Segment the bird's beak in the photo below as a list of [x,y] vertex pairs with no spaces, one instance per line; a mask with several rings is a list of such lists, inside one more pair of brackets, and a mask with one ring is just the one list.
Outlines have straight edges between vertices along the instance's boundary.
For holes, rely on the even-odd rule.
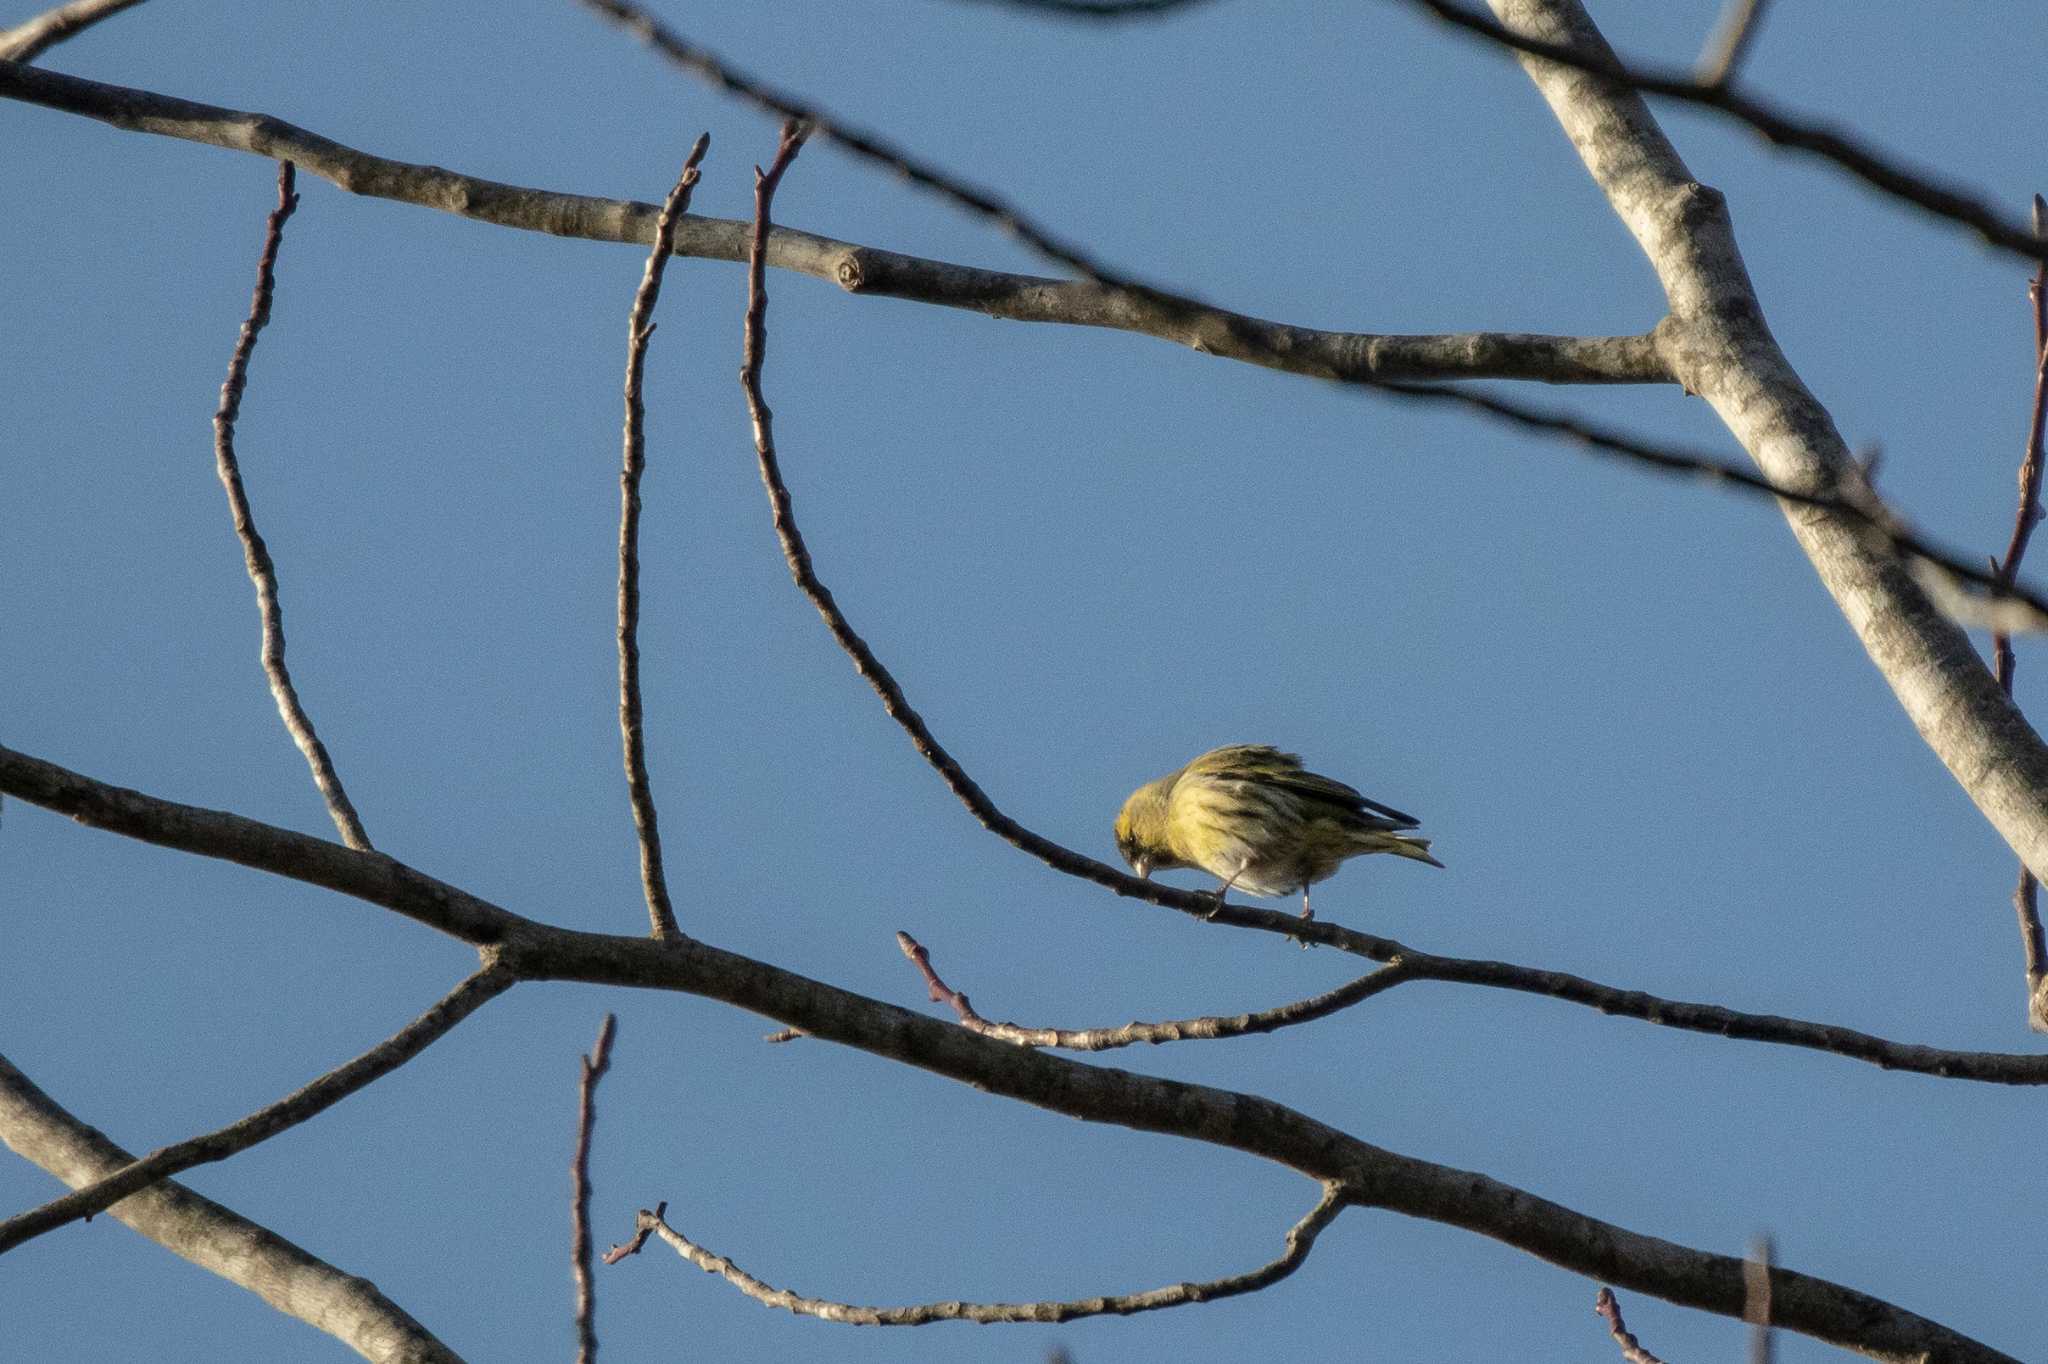
[[1142,880],[1148,880],[1152,869],[1151,859],[1144,857],[1140,857],[1131,865],[1136,876]]

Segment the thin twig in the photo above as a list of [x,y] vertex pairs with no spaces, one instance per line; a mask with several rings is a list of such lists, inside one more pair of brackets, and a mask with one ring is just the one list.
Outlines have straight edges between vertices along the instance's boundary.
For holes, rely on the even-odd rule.
[[[108,1216],[191,1263],[245,1289],[274,1308],[340,1340],[366,1358],[397,1364],[462,1364],[461,1358],[367,1279],[349,1273],[224,1206],[196,1194],[175,1180],[163,1180],[111,1206]],[[66,1110],[4,1057],[0,1057],[0,1134],[12,1150],[68,1185],[84,1186],[133,1165],[136,1157]]]
[[372,846],[329,756],[295,690],[285,659],[285,641],[275,566],[254,521],[234,449],[234,429],[247,379],[248,367],[257,339],[270,316],[275,283],[275,263],[281,246],[283,226],[297,205],[292,162],[282,161],[278,173],[278,205],[269,216],[250,313],[242,325],[214,420],[216,467],[228,499],[236,533],[244,552],[246,569],[255,588],[262,628],[261,661],[282,721],[307,762],[332,819],[347,846],[366,852]]
[[1727,0],[1722,15],[1697,64],[1696,73],[1699,83],[1708,86],[1723,85],[1732,78],[1760,27],[1767,0]]
[[1127,1315],[1222,1299],[1259,1291],[1289,1276],[1305,1261],[1319,1235],[1347,1204],[1341,1184],[1325,1181],[1319,1202],[1287,1231],[1283,1254],[1253,1271],[1206,1281],[1178,1283],[1138,1293],[1070,1300],[1005,1303],[970,1303],[956,1300],[898,1307],[871,1307],[807,1297],[772,1286],[741,1269],[729,1259],[695,1243],[667,1224],[663,1209],[639,1212],[634,1240],[612,1252],[620,1258],[638,1250],[650,1232],[667,1242],[678,1254],[706,1272],[717,1274],[762,1305],[845,1324],[875,1326],[913,1326],[956,1320],[986,1324],[1020,1322],[1054,1323],[1101,1315]]
[[1595,1311],[1606,1321],[1611,1335],[1620,1347],[1621,1357],[1626,1364],[1665,1364],[1660,1359],[1642,1346],[1636,1336],[1627,1330],[1616,1298],[1610,1288],[1603,1286],[1596,1295]]
[[68,39],[96,24],[142,2],[142,0],[74,0],[0,32],[0,59],[24,63],[33,61],[50,47]]
[[473,974],[406,1027],[368,1051],[287,1096],[230,1125],[160,1149],[91,1184],[0,1222],[0,1253],[71,1222],[90,1217],[161,1180],[198,1165],[223,1160],[310,1119],[414,1058],[481,1006],[514,984],[514,974],[494,961]]
[[[738,975],[706,987],[682,987],[733,1003],[753,1000],[739,987],[750,971],[774,969],[691,942],[695,955],[675,961],[637,956],[628,945],[646,940],[580,934],[531,920],[383,855],[356,853],[337,844],[230,813],[190,806],[105,783],[0,744],[0,791],[98,829],[162,846],[234,862],[379,905],[465,942],[483,945],[517,942],[534,975],[650,986],[707,959]],[[2048,1055],[1943,1049],[1899,1042],[1838,1026],[1672,999],[1611,986],[1576,975],[1497,961],[1439,956],[1323,920],[1304,922],[1294,913],[1233,903],[1218,907],[1213,893],[1178,889],[1132,878],[1061,848],[1079,864],[1101,867],[1104,883],[1123,895],[1225,925],[1310,941],[1376,961],[1401,961],[1411,977],[1526,993],[1678,1030],[1815,1050],[1893,1070],[1943,1078],[2020,1086],[2048,1085]],[[756,1008],[810,1034],[815,1021],[789,1017],[788,1009]]]
[[1196,8],[1213,0],[977,0],[994,7],[1015,9],[1027,12],[1048,14],[1058,18],[1110,22],[1128,19],[1153,19],[1165,17],[1181,10]]
[[1140,1043],[1159,1044],[1187,1040],[1213,1040],[1263,1034],[1330,1016],[1412,978],[1405,963],[1398,960],[1323,994],[1257,1012],[1156,1022],[1134,1022],[1117,1027],[1088,1029],[1027,1028],[1013,1023],[991,1021],[979,1016],[966,995],[947,985],[930,962],[928,951],[909,934],[897,932],[897,945],[920,971],[932,1000],[952,1008],[962,1025],[980,1035],[1028,1047],[1045,1047],[1079,1051],[1101,1051]]
[[595,1116],[594,1098],[598,1083],[610,1066],[610,1052],[616,1029],[616,1015],[606,1013],[591,1054],[580,1058],[579,1108],[577,1134],[572,1161],[572,1274],[575,1291],[575,1323],[578,1341],[578,1364],[595,1364],[599,1346],[595,1329],[595,1297],[591,1274],[591,1260],[589,1159]]
[[622,462],[618,592],[619,716],[630,803],[637,834],[643,890],[655,939],[672,939],[680,935],[665,877],[657,814],[647,770],[637,635],[640,609],[638,549],[641,506],[640,486],[645,466],[643,383],[646,349],[655,327],[652,317],[673,245],[676,224],[686,211],[709,140],[709,132],[699,135],[657,221],[655,239],[629,314],[629,346],[624,385],[625,409]]
[[1757,98],[1740,93],[1730,84],[1705,84],[1681,69],[1664,69],[1624,64],[1604,47],[1594,52],[1517,33],[1492,18],[1447,0],[1411,0],[1456,27],[1509,49],[1602,77],[1645,95],[1663,96],[1720,112],[1744,123],[1771,142],[1824,158],[1890,197],[1973,229],[1985,242],[2032,261],[2048,261],[2048,240],[2005,218],[1984,199],[1963,188],[1925,172],[1910,170],[1888,155],[1827,126],[1804,122]]
[[1763,1237],[1756,1242],[1744,1264],[1744,1319],[1751,1326],[1749,1356],[1749,1364],[1773,1364],[1774,1356],[1772,1274],[1774,1263],[1774,1245],[1771,1238]]
[[[2019,494],[2013,529],[2004,558],[1994,561],[1999,581],[2008,584],[2015,579],[2033,531],[2044,515],[2040,498],[2044,459],[2044,421],[2048,421],[2048,262],[2041,264],[2028,288],[2032,316],[2036,375],[2029,428],[2018,477]],[[2037,883],[2031,871],[2022,862],[2013,901],[2021,933],[2030,1025],[2037,1031],[2048,1031],[2048,960],[2037,903]],[[2012,697],[2016,660],[2009,635],[2001,631],[1993,636],[1995,676],[2006,696]],[[2033,197],[2033,222],[2037,233],[2048,231],[2048,203],[2038,194]]]

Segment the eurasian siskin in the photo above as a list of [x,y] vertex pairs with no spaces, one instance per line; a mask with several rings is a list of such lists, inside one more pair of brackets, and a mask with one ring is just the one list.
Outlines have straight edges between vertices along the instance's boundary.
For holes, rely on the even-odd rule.
[[1388,853],[1442,867],[1429,852],[1429,840],[1401,832],[1418,827],[1415,818],[1367,798],[1347,784],[1304,770],[1299,756],[1261,745],[1232,745],[1206,752],[1175,772],[1144,785],[1129,797],[1115,823],[1118,851],[1140,879],[1156,870],[1195,867],[1221,879],[1218,902],[1234,887],[1259,896],[1280,896],[1302,891],[1302,918],[1312,918],[1307,887],[1331,876],[1346,859],[1363,854]]

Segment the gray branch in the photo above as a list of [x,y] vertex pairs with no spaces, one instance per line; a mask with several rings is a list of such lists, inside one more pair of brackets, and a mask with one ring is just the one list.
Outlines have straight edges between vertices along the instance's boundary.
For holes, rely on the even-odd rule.
[[[332,1335],[375,1364],[461,1364],[460,1358],[367,1280],[344,1272],[264,1228],[168,1180],[127,1198],[110,1209],[110,1216],[181,1257],[252,1292],[278,1310]],[[70,1185],[83,1187],[134,1165],[134,1157],[64,1110],[4,1058],[0,1056],[0,1139],[18,1154]]]
[[[777,227],[768,244],[769,265],[831,282],[854,294],[898,298],[983,313],[992,318],[1106,328],[1149,335],[1210,354],[1310,376],[1350,381],[1498,378],[1586,384],[1670,383],[1672,377],[1651,336],[1585,337],[1514,333],[1388,334],[1327,331],[1273,322],[1217,308],[1172,307],[1087,280],[1060,280],[957,265]],[[119,127],[287,160],[351,193],[409,203],[507,227],[575,238],[652,245],[659,205],[548,191],[466,176],[443,168],[396,161],[357,150],[277,119],[0,61],[0,96],[88,117]],[[676,255],[739,262],[746,260],[749,222],[690,216],[677,223]]]

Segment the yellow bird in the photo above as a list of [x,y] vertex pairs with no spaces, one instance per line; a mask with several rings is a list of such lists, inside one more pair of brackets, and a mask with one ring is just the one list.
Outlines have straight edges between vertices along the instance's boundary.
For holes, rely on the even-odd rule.
[[1415,818],[1367,798],[1349,785],[1304,769],[1299,756],[1261,745],[1232,745],[1208,751],[1176,771],[1140,787],[1126,801],[1115,823],[1118,851],[1137,876],[1147,879],[1153,871],[1193,867],[1219,877],[1218,905],[1233,887],[1257,896],[1282,896],[1301,890],[1303,919],[1313,919],[1307,887],[1331,876],[1347,858],[1387,852],[1442,868],[1429,851],[1429,840],[1402,832],[1418,827]]

